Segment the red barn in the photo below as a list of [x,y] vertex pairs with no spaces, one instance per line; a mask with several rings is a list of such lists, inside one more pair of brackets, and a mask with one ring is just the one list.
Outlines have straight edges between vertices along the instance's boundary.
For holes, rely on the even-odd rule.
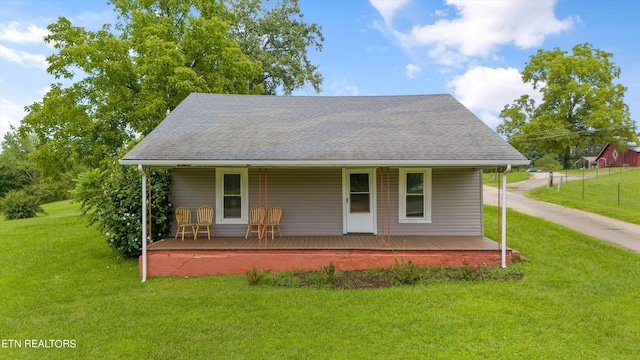
[[627,150],[623,152],[621,151],[617,151],[614,143],[610,143],[603,149],[597,157],[597,165],[599,168],[608,167],[619,167],[623,166],[640,167],[640,146],[633,143],[627,145]]

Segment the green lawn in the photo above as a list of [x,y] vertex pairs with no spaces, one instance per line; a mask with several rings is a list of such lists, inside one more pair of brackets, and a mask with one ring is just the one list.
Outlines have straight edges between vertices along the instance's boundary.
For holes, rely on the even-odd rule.
[[[523,169],[521,170],[514,170],[508,173],[507,174],[507,183],[511,183],[516,182],[527,180],[533,176],[532,174],[528,173]],[[485,170],[483,173],[483,184],[491,186],[498,186],[498,179],[500,179],[502,175],[499,173],[496,174],[495,170]]]
[[[550,188],[544,187],[531,190],[528,195],[535,199],[554,203],[595,213],[633,223],[640,224],[640,168],[616,168],[612,169],[600,169],[599,173],[607,176],[600,176],[584,179],[584,200],[583,196],[583,183],[581,179],[561,184],[559,193],[557,185]],[[620,195],[618,198],[618,184],[620,188]]]
[[612,173],[616,171],[620,171],[620,168],[595,168],[587,169],[578,168],[565,170],[560,170],[557,172],[571,176],[579,176],[583,174],[596,176],[603,175],[607,175]]
[[[5,339],[74,339],[76,348],[9,348],[6,341],[0,349],[1,359],[68,358],[135,359],[226,358],[239,359],[408,359],[412,358],[447,359],[635,359],[640,358],[640,256],[544,221],[509,211],[509,244],[531,260],[513,265],[524,275],[523,280],[503,282],[458,282],[368,290],[291,289],[266,286],[249,287],[245,275],[196,278],[155,278],[141,284],[137,271],[137,261],[117,259],[107,246],[103,237],[82,222],[74,205],[59,203],[45,206],[48,215],[28,220],[0,221],[0,338]],[[486,207],[487,236],[496,236],[496,208]]]

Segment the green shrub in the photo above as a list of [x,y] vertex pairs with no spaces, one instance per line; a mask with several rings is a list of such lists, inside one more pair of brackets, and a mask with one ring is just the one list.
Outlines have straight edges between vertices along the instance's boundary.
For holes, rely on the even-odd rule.
[[400,263],[396,257],[395,264],[392,269],[394,281],[400,284],[404,284],[409,285],[417,283],[420,278],[420,266],[413,263],[411,259],[405,262],[403,257]]
[[39,213],[44,213],[44,210],[40,206],[38,198],[36,196],[28,194],[25,190],[13,190],[6,193],[0,205],[5,216],[8,220],[29,218],[33,218]]
[[43,179],[39,183],[26,187],[25,189],[28,193],[36,197],[40,204],[44,204],[58,201],[70,199],[71,195],[70,190],[66,183],[62,182],[55,182],[48,179]]
[[266,273],[260,272],[257,268],[253,267],[253,268],[247,271],[246,272],[247,282],[249,286],[254,286],[258,285],[262,282],[265,277]]
[[459,276],[462,280],[466,281],[470,281],[475,279],[477,275],[477,270],[476,268],[465,261],[464,263],[464,267],[457,268],[455,269],[459,271]]
[[[101,231],[105,234],[112,249],[125,258],[138,257],[141,252],[142,215],[141,194],[142,190],[141,175],[135,167],[119,165],[115,158],[106,171],[95,169],[80,174],[77,180],[76,188],[73,192],[76,198],[80,202],[83,213],[89,217],[90,224],[98,224]],[[171,231],[171,222],[174,216],[172,205],[168,198],[170,183],[170,174],[163,170],[154,170],[150,172],[151,190],[151,215],[151,232],[147,235],[154,241],[167,237]]]
[[329,284],[334,284],[338,276],[334,265],[331,261],[328,266],[323,267],[321,271],[321,279],[324,283]]
[[553,155],[549,154],[548,154],[535,161],[535,167],[542,170],[546,170],[557,171],[562,169],[562,165],[560,163]]

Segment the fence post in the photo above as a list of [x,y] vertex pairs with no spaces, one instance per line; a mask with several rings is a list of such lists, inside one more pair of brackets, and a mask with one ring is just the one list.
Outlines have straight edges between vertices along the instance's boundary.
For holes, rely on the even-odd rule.
[[585,186],[584,182],[585,178],[584,169],[583,167],[582,178],[582,198],[584,201],[584,186]]

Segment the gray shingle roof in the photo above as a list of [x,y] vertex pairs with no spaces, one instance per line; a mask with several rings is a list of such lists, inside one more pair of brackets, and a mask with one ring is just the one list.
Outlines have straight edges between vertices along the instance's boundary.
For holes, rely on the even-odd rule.
[[190,95],[155,129],[120,161],[124,164],[164,165],[192,164],[213,165],[218,164],[247,165],[287,163],[305,164],[340,163],[375,163],[390,165],[403,162],[427,165],[467,165],[528,164],[528,160],[450,95],[372,96],[353,97],[222,95],[194,93]]

